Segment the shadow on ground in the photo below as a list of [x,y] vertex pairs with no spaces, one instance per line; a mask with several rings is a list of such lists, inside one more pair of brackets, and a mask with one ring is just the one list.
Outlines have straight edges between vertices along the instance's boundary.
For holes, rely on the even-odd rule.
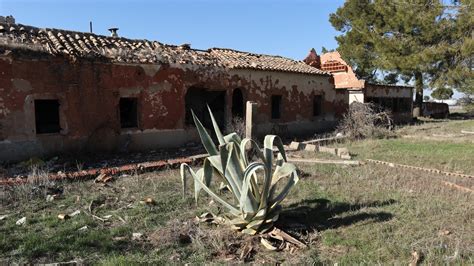
[[277,223],[277,227],[290,231],[311,231],[315,230],[320,231],[347,226],[361,222],[383,222],[392,219],[393,215],[387,212],[376,212],[370,211],[353,214],[343,215],[348,212],[352,212],[367,208],[376,208],[395,204],[398,202],[392,199],[384,201],[377,201],[365,203],[352,204],[341,202],[332,202],[326,199],[313,199],[311,200],[304,200],[288,206],[281,212],[280,217]]

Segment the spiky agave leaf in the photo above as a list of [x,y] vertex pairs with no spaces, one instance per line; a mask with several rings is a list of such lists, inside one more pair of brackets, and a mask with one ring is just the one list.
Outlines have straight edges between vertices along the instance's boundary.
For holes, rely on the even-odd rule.
[[211,190],[207,185],[203,183],[190,166],[185,163],[184,162],[181,166],[182,172],[184,174],[184,178],[182,179],[186,179],[186,174],[189,173],[194,179],[194,180],[198,182],[202,189],[206,191],[210,196],[220,203],[225,207],[234,215],[239,215],[240,211],[233,205],[229,203],[225,200],[220,197]]
[[[274,135],[265,136],[263,153],[255,141],[247,138],[241,140],[236,133],[233,133],[223,136],[210,109],[209,110],[216,136],[219,142],[218,149],[215,145],[207,131],[193,112],[193,118],[202,142],[209,155],[204,161],[202,168],[195,172],[186,164],[181,165],[181,176],[183,184],[183,192],[186,190],[187,176],[191,175],[194,180],[195,197],[196,201],[201,190],[205,191],[218,202],[225,206],[234,217],[230,222],[233,227],[245,233],[254,234],[266,232],[272,228],[274,222],[278,219],[281,208],[280,202],[286,197],[290,190],[299,180],[295,166],[287,161],[285,151],[280,138]],[[218,176],[221,182],[229,188],[237,204],[231,204],[219,196],[210,189],[210,183],[213,175]],[[248,152],[254,150],[259,162],[249,162]],[[288,181],[278,193],[277,185],[288,176]],[[274,146],[278,149],[277,159],[274,158]],[[262,178],[260,183],[259,176]]]

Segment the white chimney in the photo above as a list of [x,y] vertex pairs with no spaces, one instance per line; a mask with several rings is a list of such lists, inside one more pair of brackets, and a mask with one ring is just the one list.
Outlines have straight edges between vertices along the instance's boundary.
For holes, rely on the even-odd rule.
[[111,36],[114,37],[118,37],[117,30],[118,32],[119,28],[112,27],[114,28],[111,28],[107,29],[111,32]]

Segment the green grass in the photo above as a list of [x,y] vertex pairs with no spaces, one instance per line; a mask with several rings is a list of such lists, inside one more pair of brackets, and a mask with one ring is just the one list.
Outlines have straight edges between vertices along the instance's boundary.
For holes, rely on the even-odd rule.
[[[119,178],[105,186],[88,181],[55,183],[64,189],[63,198],[46,203],[45,192],[28,185],[3,189],[1,196],[0,215],[9,214],[7,218],[0,222],[0,263],[37,263],[77,261],[89,264],[126,265],[137,263],[165,264],[174,263],[191,263],[195,264],[241,262],[267,263],[366,264],[406,264],[410,262],[412,250],[421,253],[425,264],[474,264],[474,213],[473,194],[452,189],[443,185],[440,181],[448,181],[472,188],[474,181],[370,164],[357,167],[334,165],[300,165],[301,180],[283,203],[284,207],[277,225],[309,245],[305,250],[274,252],[263,249],[256,239],[234,232],[224,225],[196,224],[193,217],[207,211],[222,215],[222,209],[207,197],[202,197],[197,206],[191,196],[182,199],[178,170],[170,170]],[[357,154],[356,159],[370,158],[474,174],[473,168],[474,148],[469,138],[458,140],[429,140],[421,138],[399,138],[356,142],[349,144],[350,151]],[[435,130],[422,125],[398,130],[400,135],[424,136],[426,131]],[[463,127],[470,127],[472,121],[443,122],[443,128],[452,133]],[[81,214],[64,221],[57,218],[59,213],[70,213],[81,209]],[[240,259],[242,248],[249,245],[254,246],[250,257]],[[149,207],[139,201],[151,196],[157,203]],[[92,201],[92,215],[100,217],[112,215],[107,221],[101,221],[88,213]],[[23,216],[27,217],[26,224],[19,226],[14,223]],[[143,238],[133,239],[133,233],[143,233]],[[302,152],[297,156],[310,157],[310,153]],[[181,241],[182,236],[189,236],[191,241]],[[89,228],[84,231],[77,230],[84,226]],[[44,185],[51,186],[51,182],[43,181]],[[449,134],[438,129],[439,134]]]
[[460,172],[474,175],[474,163],[468,163],[474,161],[474,143],[455,143],[447,141],[441,141],[419,140],[399,138],[397,139],[391,139],[369,140],[361,142],[355,142],[349,145],[349,150],[354,154],[356,159],[371,159],[387,161],[404,164],[423,167],[432,167],[441,170],[455,172]]

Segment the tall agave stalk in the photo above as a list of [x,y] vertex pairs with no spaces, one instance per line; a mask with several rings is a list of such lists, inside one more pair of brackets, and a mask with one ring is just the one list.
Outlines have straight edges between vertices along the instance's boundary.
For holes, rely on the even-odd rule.
[[[287,195],[290,190],[299,180],[295,165],[287,162],[287,158],[280,137],[273,135],[267,135],[264,140],[264,146],[263,151],[259,148],[256,142],[248,138],[241,139],[237,134],[233,133],[223,136],[209,107],[208,108],[219,146],[215,144],[208,133],[194,113],[193,118],[203,145],[209,155],[203,162],[203,167],[195,172],[189,165],[183,163],[180,168],[183,187],[183,195],[185,194],[187,185],[187,178],[190,174],[194,180],[194,195],[197,202],[200,191],[203,190],[228,210],[231,215],[230,222],[234,228],[248,234],[264,233],[273,227],[273,223],[278,219],[281,208],[280,203]],[[232,194],[234,201],[230,202],[211,190],[210,185],[213,177],[227,186]],[[249,161],[249,150],[255,151],[258,160],[253,162]],[[274,146],[278,151],[275,159]],[[281,182],[283,186],[279,190],[277,187]],[[287,183],[283,185],[285,179]]]

